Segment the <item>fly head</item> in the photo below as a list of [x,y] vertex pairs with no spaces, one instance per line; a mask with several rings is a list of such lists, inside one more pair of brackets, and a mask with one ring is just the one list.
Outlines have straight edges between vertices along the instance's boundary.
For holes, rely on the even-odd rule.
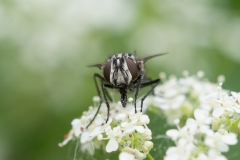
[[126,85],[128,85],[138,77],[139,73],[138,67],[136,63],[135,57],[133,55],[126,53],[121,53],[119,54],[113,55],[113,56],[109,58],[104,67],[103,72],[105,80],[115,86]]

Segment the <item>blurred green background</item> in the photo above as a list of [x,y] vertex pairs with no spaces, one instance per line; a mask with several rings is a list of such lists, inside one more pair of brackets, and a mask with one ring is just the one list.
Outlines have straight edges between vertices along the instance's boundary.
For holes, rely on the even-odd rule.
[[221,74],[227,78],[223,88],[240,92],[240,0],[207,0],[197,1],[185,0],[179,1],[167,0],[163,1],[125,0],[108,1],[76,0],[67,1],[47,0],[36,1],[30,0],[1,0],[0,5],[0,141],[0,160],[37,160],[72,159],[69,145],[59,149],[57,144],[63,140],[63,135],[69,131],[72,119],[77,117],[92,104],[92,97],[97,95],[93,80],[93,74],[100,71],[96,68],[88,68],[87,65],[105,61],[108,55],[120,52],[132,52],[136,49],[140,58],[145,56],[161,52],[169,52],[170,54],[154,59],[147,63],[148,75],[154,79],[158,77],[161,71],[179,76],[186,70],[193,74],[200,70],[204,71],[207,78],[213,82],[217,82],[217,76]]

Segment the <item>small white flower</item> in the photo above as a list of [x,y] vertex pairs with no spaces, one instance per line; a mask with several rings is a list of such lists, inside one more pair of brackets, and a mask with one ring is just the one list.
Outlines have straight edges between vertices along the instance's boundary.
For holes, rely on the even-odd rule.
[[186,126],[190,129],[189,130],[195,133],[198,129],[201,133],[204,133],[208,131],[209,130],[209,126],[211,123],[211,118],[207,115],[209,115],[208,111],[201,109],[197,109],[194,111],[194,115],[195,119],[191,118],[188,118],[186,122]]
[[176,147],[169,147],[167,151],[166,152],[166,157],[165,155],[164,160],[188,160],[190,156],[193,149],[194,149],[194,145],[189,143],[189,144],[185,142],[182,138],[182,140],[180,140]]
[[85,142],[89,141],[89,136],[90,132],[83,132],[82,136],[81,134],[81,138],[80,142],[83,143],[87,143]]
[[232,95],[236,101],[237,104],[240,104],[240,91],[239,93],[233,92],[231,92]]
[[94,102],[100,102],[100,97],[98,96],[94,96],[93,99]]
[[94,149],[91,143],[92,142],[87,142],[82,144],[81,145],[81,150],[84,154],[84,152],[88,152],[90,155],[94,155]]
[[221,152],[227,152],[229,149],[228,145],[233,145],[237,143],[237,136],[233,133],[228,133],[223,135],[217,132],[215,134],[213,131],[209,130],[206,135],[206,137],[204,141],[204,143],[208,146],[212,148],[218,149]]
[[160,79],[165,79],[166,77],[166,73],[162,72],[161,71],[159,75]]
[[84,130],[86,126],[87,125],[82,124],[88,121],[83,122],[84,117],[83,119],[75,119],[71,122],[72,126],[75,136],[79,136]]
[[143,124],[149,124],[150,120],[148,116],[146,115],[142,115],[140,118],[140,122]]
[[135,160],[135,159],[134,155],[131,154],[127,152],[121,152],[119,156],[119,160]]
[[198,71],[197,74],[198,78],[200,78],[204,77],[204,72],[202,71]]
[[228,133],[223,135],[221,140],[225,143],[229,145],[233,145],[237,144],[238,140],[237,139],[237,135],[233,133]]
[[213,111],[212,115],[215,117],[220,117],[222,114],[223,116],[223,114],[225,110],[223,107],[219,106],[220,107],[215,108]]
[[189,77],[189,72],[186,70],[183,71],[183,76],[187,77],[188,75]]
[[215,101],[215,104],[217,105],[214,105],[212,114],[214,118],[215,117],[218,118],[224,115],[225,114],[227,114],[227,116],[231,116],[234,112],[239,113],[240,113],[240,105],[237,104],[238,100],[237,101],[238,94],[236,92],[232,92],[230,93],[234,96],[233,97],[229,96],[223,89],[222,91],[221,85],[221,83],[219,87],[218,86],[218,91],[211,94],[207,96],[207,100],[210,102]]
[[135,130],[139,132],[139,133],[143,133],[144,131],[144,127],[142,126],[138,126],[134,124],[136,124],[138,120],[134,120],[129,123],[127,122],[123,122],[122,121],[121,126],[124,130],[125,135],[127,133],[131,133]]
[[217,78],[219,83],[223,83],[225,80],[225,76],[223,75],[219,75],[218,78]]
[[146,154],[143,153],[138,150],[136,150],[136,154],[137,152],[136,157],[138,160],[142,160],[146,158]]
[[171,78],[171,79],[167,81],[162,85],[158,85],[160,86],[155,87],[154,92],[155,94],[166,98],[173,97],[177,95],[178,95],[179,91],[175,89],[178,88],[178,82],[176,78]]
[[159,97],[155,97],[154,100],[153,104],[156,106],[157,106],[163,110],[178,109],[182,104],[185,100],[186,99],[184,95],[179,95],[171,98],[167,98],[169,99]]
[[92,132],[87,131],[82,134],[81,138],[81,142],[84,143],[87,141],[89,141],[96,137],[100,134],[102,134],[102,133],[107,131],[111,128],[110,123],[113,121],[111,120],[113,119],[109,118],[108,122],[100,126],[99,126],[92,130]]
[[207,154],[203,153],[200,153],[197,158],[197,160],[227,160],[225,156],[218,154],[220,153],[213,149],[210,149]]
[[147,150],[151,150],[153,147],[153,143],[151,141],[147,141],[143,144],[149,149]]
[[223,135],[226,134],[228,134],[228,131],[225,129],[219,129],[218,132]]
[[109,153],[113,151],[116,151],[118,149],[119,145],[117,141],[113,138],[111,138],[108,142],[106,146],[106,151]]
[[169,129],[171,130],[167,130],[166,135],[170,137],[171,137],[171,139],[175,141],[176,140],[178,139],[180,134],[178,130],[174,129]]
[[133,102],[133,98],[131,96],[128,100],[128,102],[131,102],[129,103]]
[[74,131],[72,130],[70,130],[68,134],[66,136],[65,140],[61,143],[57,144],[61,147],[62,147],[68,143],[73,137]]
[[102,140],[103,139],[103,135],[101,134],[100,133],[97,137],[98,140]]
[[171,129],[166,132],[166,135],[170,137],[171,139],[175,141],[181,138],[185,138],[190,140],[188,141],[192,141],[193,139],[193,137],[194,133],[190,132],[188,126],[184,126],[184,127],[177,129],[179,130],[175,129]]
[[179,119],[175,119],[174,122],[174,124],[178,125],[180,122],[180,120]]

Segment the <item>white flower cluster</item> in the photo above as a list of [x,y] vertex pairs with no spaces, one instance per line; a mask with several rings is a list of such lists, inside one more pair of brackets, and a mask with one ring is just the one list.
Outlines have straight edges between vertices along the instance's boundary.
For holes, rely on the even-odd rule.
[[163,73],[159,76],[164,82],[163,84],[156,87],[155,90],[155,95],[153,98],[153,105],[159,107],[164,113],[166,117],[169,124],[173,124],[174,119],[180,119],[181,123],[185,123],[187,117],[192,117],[193,113],[196,108],[203,108],[208,110],[212,110],[212,106],[206,103],[206,96],[214,92],[218,91],[216,84],[208,83],[210,82],[202,80],[204,73],[201,71],[199,71],[196,76],[189,76],[187,71],[184,71],[184,77],[179,79],[178,80],[175,76],[171,76],[169,80],[164,79],[165,75]]
[[165,160],[186,160],[191,159],[195,160],[214,159],[225,160],[226,158],[220,152],[227,152],[229,149],[228,145],[235,145],[237,142],[236,132],[237,134],[240,128],[239,121],[240,105],[240,93],[231,92],[232,96],[228,96],[228,91],[221,89],[223,79],[225,78],[219,76],[219,85],[202,80],[204,73],[200,71],[196,76],[189,76],[188,72],[184,72],[185,77],[179,79],[172,77],[163,83],[163,85],[156,87],[152,103],[156,106],[161,109],[166,117],[169,124],[176,124],[178,129],[170,129],[165,133],[175,142],[176,146],[168,148],[166,153]]
[[188,159],[197,160],[209,160],[211,159],[226,160],[226,157],[221,154],[221,152],[227,152],[229,149],[228,145],[233,145],[237,143],[237,138],[236,134],[232,133],[228,133],[226,130],[221,132],[215,132],[210,129],[211,120],[211,116],[209,116],[209,112],[204,109],[196,109],[194,112],[194,118],[187,118],[186,125],[181,128],[178,123],[180,121],[176,122],[178,129],[171,129],[166,132],[167,136],[168,136],[175,142],[176,146],[171,147],[167,149],[166,155],[164,159],[167,160],[190,160]]
[[[148,106],[152,105],[156,107],[152,111],[157,111],[160,109],[167,119],[168,124],[175,124],[178,129],[170,129],[165,134],[172,139],[177,146],[168,147],[164,160],[208,160],[213,159],[226,160],[226,157],[221,154],[229,150],[229,145],[234,145],[238,142],[236,133],[240,133],[240,93],[233,92],[229,95],[230,92],[222,89],[222,84],[224,77],[220,76],[218,80],[218,84],[211,83],[203,79],[204,72],[200,71],[197,75],[189,76],[186,70],[183,78],[178,79],[172,75],[169,80],[165,79],[166,75],[162,73],[160,76],[164,83],[156,87],[154,91],[155,95],[147,98],[144,102],[143,110]],[[118,155],[120,160],[132,160],[148,158],[153,159],[148,152],[153,148],[152,137],[152,131],[146,126],[150,121],[148,116],[139,111],[139,105],[137,108],[139,113],[136,113],[132,104],[133,99],[129,97],[129,103],[126,108],[122,107],[121,103],[111,103],[110,114],[109,120],[106,124],[107,110],[106,104],[103,103],[99,112],[92,124],[86,130],[86,127],[91,121],[97,111],[97,107],[90,107],[88,111],[83,113],[82,117],[72,120],[72,129],[63,142],[58,145],[63,146],[73,139],[77,139],[81,145],[82,151],[88,151],[89,155],[94,155],[94,149],[99,149],[104,146],[106,153],[117,151],[122,152]],[[93,99],[95,106],[99,106],[99,97],[94,97]]]
[[213,104],[214,104],[215,108],[213,108],[212,116],[213,116],[212,124],[212,128],[215,130],[220,130],[225,129],[230,132],[239,133],[240,133],[240,120],[239,116],[240,110],[240,93],[232,92],[231,91],[231,95],[228,95],[226,92],[222,91],[221,84],[220,84],[218,93],[217,91],[211,94],[207,97],[207,100]]
[[[72,129],[67,136],[65,140],[58,145],[62,146],[66,144],[73,139],[80,139],[81,147],[82,151],[88,151],[92,156],[94,153],[94,148],[98,149],[101,147],[105,147],[106,152],[111,153],[109,152],[118,151],[122,152],[119,156],[120,159],[138,159],[140,160],[146,158],[146,156],[153,147],[153,143],[151,141],[152,137],[152,133],[150,129],[148,129],[147,125],[150,121],[149,117],[141,112],[135,113],[134,106],[129,103],[125,109],[118,103],[111,103],[110,115],[109,119],[107,123],[105,123],[107,115],[107,110],[106,104],[102,104],[101,108],[96,118],[91,125],[87,129],[86,127],[91,121],[93,117],[97,110],[97,107],[90,107],[88,111],[83,113],[82,117],[73,120],[71,124],[72,124]],[[95,104],[96,102],[100,99],[94,98]]]

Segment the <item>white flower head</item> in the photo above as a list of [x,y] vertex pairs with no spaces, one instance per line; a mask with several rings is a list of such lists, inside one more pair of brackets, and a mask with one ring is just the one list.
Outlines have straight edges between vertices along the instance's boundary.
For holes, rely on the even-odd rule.
[[175,77],[171,78],[155,88],[155,95],[153,99],[153,104],[161,109],[166,117],[168,122],[171,124],[173,124],[174,119],[181,119],[185,117],[191,117],[191,116],[196,108],[202,108],[211,112],[215,106],[212,105],[213,101],[217,104],[215,101],[215,96],[210,98],[210,100],[206,100],[206,96],[216,91],[218,97],[218,90],[217,85],[206,81],[200,80],[204,77],[204,72],[199,71],[196,76],[194,75],[191,76],[187,71],[184,71],[184,77],[178,79]]
[[[95,119],[87,129],[86,127],[91,121],[96,112],[97,108],[95,107],[90,107],[88,111],[83,113],[85,114],[80,118],[72,120],[72,128],[71,133],[60,145],[62,146],[72,139],[79,138],[82,145],[80,146],[90,146],[86,144],[92,143],[94,147],[95,146],[103,146],[105,143],[106,145],[105,149],[108,154],[109,153],[119,150],[121,152],[128,152],[129,154],[124,153],[118,156],[121,157],[127,157],[131,159],[133,157],[139,159],[144,159],[149,152],[153,148],[153,144],[150,140],[152,139],[152,134],[150,129],[148,129],[147,125],[150,121],[149,117],[141,112],[139,106],[137,109],[138,113],[135,113],[135,109],[133,105],[128,103],[124,109],[120,104],[116,103],[111,103],[110,116],[106,124],[106,116],[108,111],[106,105],[107,104],[102,104],[101,108]],[[92,153],[94,150],[87,149]],[[134,139],[139,139],[139,141],[135,141]],[[127,147],[129,149],[123,149]],[[107,141],[106,143],[103,141]]]
[[[155,95],[146,98],[146,102],[143,107],[144,112],[147,105],[153,105],[160,109],[166,117],[168,123],[177,125],[177,129],[170,129],[165,134],[172,139],[177,146],[168,147],[164,160],[183,160],[194,159],[198,160],[205,159],[212,159],[216,157],[221,160],[227,159],[221,153],[229,150],[229,145],[235,145],[237,142],[237,137],[235,133],[230,133],[232,128],[231,124],[237,125],[237,132],[239,131],[238,118],[237,114],[240,113],[240,93],[233,92],[229,95],[228,91],[222,89],[222,84],[223,80],[219,81],[218,85],[202,80],[204,73],[200,70],[196,76],[192,76],[185,70],[183,78],[177,79],[176,76],[171,76],[169,80],[166,78],[163,84],[156,87],[154,91]],[[81,118],[77,118],[72,121],[72,128],[64,141],[58,145],[62,146],[66,144],[71,140],[74,139],[80,140],[82,149],[87,150],[92,156],[94,153],[94,148],[98,149],[104,145],[107,153],[119,151],[119,159],[140,160],[144,159],[153,147],[152,136],[152,132],[147,126],[150,122],[150,118],[145,114],[140,111],[140,103],[137,104],[137,114],[135,110],[132,97],[128,99],[129,103],[124,109],[120,103],[110,103],[110,115],[106,124],[106,119],[108,114],[108,110],[105,103],[102,103],[101,107],[95,119],[90,126],[86,128],[91,121],[98,109],[97,107],[89,107],[88,111],[84,112]],[[93,100],[95,104],[99,102],[99,97],[94,97]]]

